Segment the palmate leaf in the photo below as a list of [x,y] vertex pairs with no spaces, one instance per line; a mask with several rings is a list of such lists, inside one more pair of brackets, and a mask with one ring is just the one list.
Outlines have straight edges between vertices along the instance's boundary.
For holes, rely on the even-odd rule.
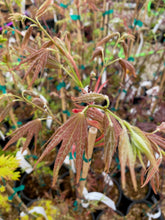
[[1,123],[8,114],[12,107],[13,103],[14,102],[9,102],[6,106],[0,113],[0,121]]
[[117,146],[116,143],[114,128],[114,126],[110,125],[110,123],[106,114],[105,114],[103,123],[104,135],[104,156],[105,168],[105,172],[108,172],[110,167],[113,155]]
[[82,160],[83,152],[86,145],[87,147],[87,127],[88,127],[85,115],[82,112],[78,113],[73,116],[60,127],[58,128],[56,132],[52,135],[51,140],[42,154],[35,165],[35,166],[49,153],[55,148],[57,144],[59,144],[62,140],[62,144],[61,147],[58,152],[55,163],[54,167],[53,176],[53,186],[55,185],[58,175],[59,170],[61,167],[65,158],[68,154],[70,151],[73,144],[77,145],[76,150],[76,165],[77,175],[76,180],[77,184],[79,182],[82,164]]
[[8,142],[5,146],[3,150],[6,150],[10,145],[14,143],[22,137],[26,135],[27,135],[26,141],[23,146],[23,150],[21,151],[24,151],[28,146],[34,135],[35,141],[35,151],[36,151],[38,135],[40,130],[41,130],[42,127],[40,119],[36,119],[36,120],[31,121],[22,126],[12,133],[12,135],[14,135]]
[[157,167],[157,163],[155,158],[154,151],[151,145],[151,143],[147,137],[146,137],[145,133],[138,128],[133,126],[132,125],[133,130],[132,131],[134,132],[131,132],[131,144],[135,146],[136,148],[140,150],[141,153],[145,154],[145,155],[151,163],[151,166],[152,164],[155,168]]
[[130,172],[133,185],[133,186],[136,192],[137,188],[137,185],[135,171],[134,169],[136,157],[136,153],[131,145],[127,131],[124,127],[120,135],[119,142],[118,150],[119,152],[119,158],[121,169],[121,178],[122,186],[124,189],[126,184],[125,171],[126,165],[128,165]]
[[136,154],[136,148],[133,147],[130,143],[129,141],[127,148],[128,146],[128,163],[127,161],[129,169],[130,170],[131,178],[133,185],[135,191],[137,191],[137,184],[135,170],[135,164],[137,152]]
[[25,74],[24,79],[25,80],[28,75],[32,72],[33,72],[33,76],[30,84],[29,87],[31,87],[34,82],[37,78],[41,70],[43,72],[46,65],[48,61],[49,54],[49,50],[47,48],[51,46],[53,42],[49,41],[45,43],[44,43],[40,49],[39,50],[35,50],[31,48],[25,48],[31,53],[26,58],[22,60],[17,68],[19,68],[21,64],[22,64],[26,63],[30,65],[28,69]]
[[130,144],[129,141],[129,137],[126,129],[123,129],[121,135],[120,133],[119,142],[118,150],[119,152],[119,158],[121,170],[121,180],[123,188],[125,188],[126,183],[125,174],[125,170],[127,162],[128,156],[128,145]]
[[89,108],[87,111],[87,117],[88,117],[93,120],[97,121],[101,124],[103,124],[104,114],[102,112],[95,108]]
[[[141,187],[143,187],[148,184],[148,182],[152,180],[154,177],[155,176],[158,174],[158,170],[153,166],[151,166],[148,170],[147,176],[145,181]],[[157,161],[157,167],[159,167],[162,161],[162,156],[160,155],[159,159]],[[153,189],[154,189],[154,185],[152,184],[153,185]],[[157,189],[159,187],[158,185]]]
[[165,139],[163,137],[159,136],[156,134],[145,133],[145,134],[150,141],[152,144],[152,142],[157,144],[158,145],[164,150],[165,150]]
[[33,28],[31,25],[26,32],[24,37],[22,41],[22,46],[21,44],[22,48],[23,50],[27,45],[29,41],[30,37],[32,33]]

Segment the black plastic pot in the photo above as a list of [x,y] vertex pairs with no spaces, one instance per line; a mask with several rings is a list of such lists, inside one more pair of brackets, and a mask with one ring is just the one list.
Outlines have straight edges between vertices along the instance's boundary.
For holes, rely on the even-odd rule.
[[[127,219],[131,218],[131,209],[132,211],[132,215],[133,215],[136,220],[137,218],[140,219],[148,220],[149,219],[149,215],[148,217],[147,213],[154,214],[158,212],[158,209],[154,209],[154,204],[148,201],[144,200],[142,200],[144,201],[134,202],[129,206],[127,210],[127,214],[126,218],[129,218]],[[144,205],[149,208],[148,209],[148,210],[145,209],[141,207],[136,208],[136,205]],[[159,217],[157,218],[153,218],[157,220],[162,220],[164,219],[162,215]],[[139,217],[138,215],[136,217],[136,214],[138,214],[138,209],[140,211],[139,213]],[[133,212],[133,208],[135,209]]]
[[[137,168],[136,171],[136,179],[139,178],[139,184],[137,181],[137,187],[138,187],[137,191],[134,190],[131,178],[129,171],[126,172],[126,176],[128,173],[129,180],[127,177],[126,180],[126,187],[125,192],[123,189],[123,195],[130,200],[132,201],[130,202],[140,202],[145,200],[149,200],[148,199],[151,193],[151,188],[150,184],[147,184],[145,187],[141,188],[141,179],[140,175],[141,168]],[[129,193],[127,194],[126,194],[126,190],[130,191],[131,195],[129,197]],[[129,188],[128,184],[132,184],[131,185]],[[121,183],[121,178],[120,181]],[[145,191],[146,188],[146,193]]]
[[[22,200],[26,205],[30,202],[34,202],[34,201],[43,197],[44,196],[44,192],[49,193],[50,193],[51,189],[51,183],[52,177],[48,174],[46,175],[47,177],[39,175],[40,180],[34,177],[34,180],[32,176],[34,174],[30,173],[32,174],[23,173],[20,179],[20,181],[18,181],[15,183],[15,187],[17,187],[21,185],[23,185],[25,186],[24,190],[20,191],[19,194]],[[30,180],[32,184],[31,185],[31,189],[33,189],[33,191],[28,190],[27,192],[27,187],[29,187],[29,180]],[[50,188],[47,184],[47,183],[49,180],[50,178]]]
[[[102,220],[100,219],[104,216],[102,215],[105,215],[107,212],[108,216],[106,216],[103,218],[104,220],[117,219],[118,217],[123,216],[124,216],[120,211],[116,210],[115,212],[111,210],[107,209],[106,209],[102,211],[98,214],[98,215],[96,219],[97,220]],[[108,212],[109,210],[109,214]],[[116,216],[117,218],[115,218]]]

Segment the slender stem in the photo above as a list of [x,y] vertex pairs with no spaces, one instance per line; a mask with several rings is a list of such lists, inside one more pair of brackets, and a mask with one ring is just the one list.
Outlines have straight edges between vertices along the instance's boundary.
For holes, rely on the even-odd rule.
[[82,86],[79,73],[76,65],[72,57],[71,58],[71,54],[70,56],[67,51],[63,51],[65,50],[58,44],[59,43],[54,41],[54,40],[47,32],[42,26],[39,21],[37,17],[36,18],[37,23],[40,28],[44,33],[52,42],[58,49],[61,53],[65,55],[67,59],[65,59],[69,65],[68,59],[70,61],[74,68],[76,72],[76,75],[78,79],[80,85],[81,84]]
[[31,219],[36,219],[36,216],[28,212],[28,208],[27,207],[22,201],[9,184],[7,183],[5,187],[8,195],[10,196],[14,194],[14,196],[13,197],[18,204],[22,206],[20,207],[22,211],[23,211],[28,215],[31,217],[33,218]]
[[106,67],[120,60],[122,58],[118,58],[114,60],[106,64],[105,63]]
[[25,101],[26,102],[32,105],[32,106],[37,108],[43,112],[51,116],[57,123],[61,125],[61,122],[55,118],[53,114],[46,104],[45,105],[45,106],[47,110],[48,111],[44,111],[46,110],[37,105],[33,103],[24,96],[25,91],[26,93],[25,89],[22,93],[22,96]]

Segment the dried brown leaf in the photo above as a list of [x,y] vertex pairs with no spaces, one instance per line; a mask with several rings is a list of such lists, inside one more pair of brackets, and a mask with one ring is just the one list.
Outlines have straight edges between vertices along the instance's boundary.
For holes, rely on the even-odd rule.
[[128,47],[126,43],[124,42],[126,41],[122,41],[121,43],[123,47],[125,56],[125,59],[128,59]]
[[123,69],[125,77],[128,69],[129,71],[129,73],[133,75],[135,78],[136,76],[135,70],[132,64],[126,60],[124,59],[120,59],[119,62]]
[[115,38],[113,37],[118,37],[118,39],[120,35],[117,31],[117,33],[114,33],[105,37],[95,45],[98,47],[108,42],[109,40]]
[[102,57],[104,49],[103,47],[96,47],[96,48],[93,53],[92,56],[91,60],[94,60],[95,57],[99,57],[104,58]]
[[79,103],[86,102],[84,103],[97,102],[101,102],[105,101],[108,97],[105,95],[96,93],[92,92],[94,93],[88,93],[81,95],[83,96],[76,97],[72,97],[72,99],[75,103]]

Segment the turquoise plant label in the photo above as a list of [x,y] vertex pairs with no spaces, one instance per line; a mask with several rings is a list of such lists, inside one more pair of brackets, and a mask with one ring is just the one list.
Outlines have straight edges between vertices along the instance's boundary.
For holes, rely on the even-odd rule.
[[60,7],[65,8],[65,10],[68,6],[68,4],[66,4],[60,3]]
[[0,89],[4,95],[5,94],[7,93],[6,90],[6,86],[2,85],[0,85]]
[[65,115],[66,113],[69,118],[71,115],[69,111],[67,110],[63,110],[63,112]]
[[80,15],[70,15],[71,19],[75,21],[78,20],[80,20]]
[[128,61],[132,61],[132,63],[135,59],[133,57],[129,57],[128,60]]
[[106,11],[102,14],[103,16],[111,14],[115,11],[112,9]]
[[59,83],[56,88],[58,92],[59,90],[60,92],[60,89],[64,87],[64,89],[66,85],[64,81],[60,83]]
[[142,27],[143,26],[143,22],[140,20],[138,20],[134,19],[134,25],[136,25],[140,27]]

